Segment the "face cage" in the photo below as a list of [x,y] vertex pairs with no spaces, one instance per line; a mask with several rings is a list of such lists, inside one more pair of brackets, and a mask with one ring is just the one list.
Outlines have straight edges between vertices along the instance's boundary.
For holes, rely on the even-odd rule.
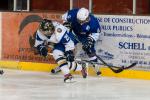
[[42,30],[44,34],[44,35],[49,36],[50,36],[54,33],[54,29],[45,29],[47,30]]
[[46,27],[48,28],[43,29],[45,28],[40,28],[43,32],[43,34],[47,36],[51,36],[54,32],[55,28],[53,27]]
[[86,20],[83,21],[78,19],[78,22],[82,25],[85,23],[89,22],[90,18],[88,17],[87,16]]

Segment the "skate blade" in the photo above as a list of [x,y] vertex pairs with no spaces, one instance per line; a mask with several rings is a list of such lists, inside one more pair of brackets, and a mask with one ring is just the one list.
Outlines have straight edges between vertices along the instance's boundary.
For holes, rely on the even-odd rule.
[[65,83],[75,83],[76,81],[72,79],[71,80],[69,79],[64,82]]

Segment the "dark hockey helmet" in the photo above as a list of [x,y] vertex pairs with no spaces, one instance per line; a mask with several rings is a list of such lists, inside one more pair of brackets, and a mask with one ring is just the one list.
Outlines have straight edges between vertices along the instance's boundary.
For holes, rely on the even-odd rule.
[[45,19],[43,19],[40,24],[40,28],[42,31],[46,31],[49,32],[47,31],[51,32],[54,31],[54,26],[51,20]]

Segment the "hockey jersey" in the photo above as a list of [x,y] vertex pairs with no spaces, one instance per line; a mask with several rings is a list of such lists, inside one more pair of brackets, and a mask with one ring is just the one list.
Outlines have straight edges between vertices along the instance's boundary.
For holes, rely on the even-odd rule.
[[[54,28],[55,26],[55,30],[54,32],[51,36],[47,36],[40,32],[40,30],[37,30],[35,44],[34,46],[39,48],[40,49],[44,46],[50,45],[48,46],[52,47],[53,46],[48,44],[52,44],[57,45],[55,44],[64,45],[61,47],[66,47],[65,48],[65,51],[73,50],[75,48],[74,43],[70,37],[69,38],[69,34],[68,29],[59,23],[57,22],[53,22]],[[64,49],[64,48],[61,48],[63,49]]]
[[77,13],[79,9],[73,9],[71,10],[70,10],[62,16],[62,19],[65,21],[70,22],[72,27],[73,31],[78,38],[80,42],[83,42],[86,37],[90,36],[96,41],[98,40],[101,30],[100,25],[98,19],[91,14],[89,16],[90,19],[88,20],[90,21],[81,25],[78,21],[77,18]]

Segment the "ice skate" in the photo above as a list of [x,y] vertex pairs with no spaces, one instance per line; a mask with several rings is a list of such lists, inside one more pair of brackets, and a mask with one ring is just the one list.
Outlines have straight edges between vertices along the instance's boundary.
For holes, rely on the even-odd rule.
[[82,70],[81,71],[83,78],[86,78],[87,77],[87,73],[86,64],[82,64]]
[[51,70],[52,75],[53,74],[56,74],[62,71],[61,70],[59,67],[55,67],[57,68]]
[[73,82],[73,77],[70,73],[65,75],[64,76],[64,81],[65,83],[69,83]]
[[99,68],[99,65],[95,65],[93,66],[95,70],[97,76],[100,76],[102,74]]
[[1,75],[5,72],[3,70],[0,70],[0,75]]

